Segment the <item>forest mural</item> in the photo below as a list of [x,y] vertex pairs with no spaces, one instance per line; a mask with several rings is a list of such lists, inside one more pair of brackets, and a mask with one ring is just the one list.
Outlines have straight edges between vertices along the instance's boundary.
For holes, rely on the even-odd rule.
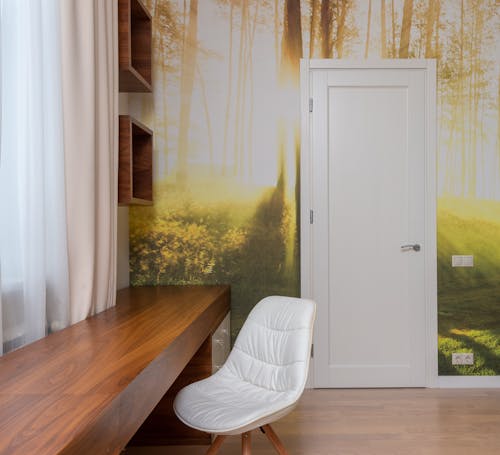
[[[230,283],[232,287],[232,329],[234,337],[253,304],[268,294],[300,294],[298,217],[300,141],[299,86],[299,58],[436,58],[438,63],[438,254],[439,374],[500,375],[500,200],[499,77],[500,7],[492,0],[143,0],[153,15],[153,95],[130,95],[130,112],[151,126],[155,133],[155,206],[130,209],[130,267],[131,285],[205,283]],[[474,366],[451,366],[451,352],[475,352]],[[474,254],[474,268],[451,268],[451,254]]]

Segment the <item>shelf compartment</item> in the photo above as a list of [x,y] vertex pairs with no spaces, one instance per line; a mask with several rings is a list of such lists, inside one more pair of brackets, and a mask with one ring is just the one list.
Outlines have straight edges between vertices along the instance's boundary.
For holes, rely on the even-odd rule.
[[152,37],[152,23],[151,16],[140,0],[119,0],[118,12],[119,20],[119,88],[120,92],[152,92],[151,68],[152,62],[151,51]]
[[128,115],[121,115],[119,118],[119,161],[118,184],[118,201],[119,205],[151,205],[153,201],[152,176],[153,178],[152,161],[153,139],[153,132],[148,128],[135,119]]

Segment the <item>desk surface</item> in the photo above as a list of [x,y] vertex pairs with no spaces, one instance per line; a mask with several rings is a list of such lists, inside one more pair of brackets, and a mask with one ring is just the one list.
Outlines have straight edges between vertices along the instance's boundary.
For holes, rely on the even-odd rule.
[[205,339],[217,326],[229,310],[229,288],[225,286],[167,286],[130,288],[118,292],[116,306],[97,315],[4,356],[0,358],[0,454],[62,454],[119,453],[164,394]]

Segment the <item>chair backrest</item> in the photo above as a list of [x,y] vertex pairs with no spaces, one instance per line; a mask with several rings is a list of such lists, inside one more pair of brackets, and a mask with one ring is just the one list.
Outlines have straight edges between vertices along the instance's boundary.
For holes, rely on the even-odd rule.
[[277,296],[271,296],[263,299],[252,309],[239,334],[229,357],[222,369],[246,381],[263,388],[280,392],[288,392],[298,400],[303,390],[307,379],[316,306],[313,301],[305,299]]

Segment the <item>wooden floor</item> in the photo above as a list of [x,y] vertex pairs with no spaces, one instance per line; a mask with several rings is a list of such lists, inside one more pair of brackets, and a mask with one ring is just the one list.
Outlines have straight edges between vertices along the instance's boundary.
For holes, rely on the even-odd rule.
[[[500,389],[331,389],[327,390],[306,390],[297,408],[290,415],[272,425],[291,454],[330,455],[500,455]],[[200,455],[205,453],[207,447],[170,447],[160,449],[128,448],[126,455]],[[276,454],[267,440],[260,432],[253,432],[252,453],[256,455],[267,455]],[[225,441],[219,453],[225,455],[240,454],[240,440],[233,436]]]

